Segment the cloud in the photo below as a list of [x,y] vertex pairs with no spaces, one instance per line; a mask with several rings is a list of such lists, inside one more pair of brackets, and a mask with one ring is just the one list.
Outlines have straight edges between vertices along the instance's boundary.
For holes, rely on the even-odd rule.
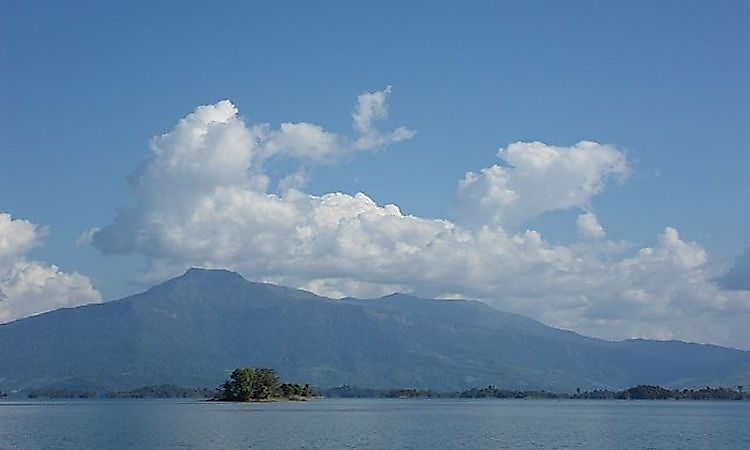
[[413,138],[417,132],[402,126],[391,132],[383,133],[374,127],[374,122],[386,119],[388,114],[387,100],[392,91],[392,87],[388,86],[383,91],[370,92],[364,93],[358,96],[358,103],[352,115],[354,128],[360,135],[354,143],[354,148],[364,150],[381,147],[390,144]]
[[258,144],[256,163],[278,156],[286,157],[317,164],[333,164],[356,153],[381,148],[391,144],[410,139],[416,135],[416,131],[402,126],[390,132],[382,131],[377,127],[377,123],[388,118],[388,98],[393,89],[388,85],[384,90],[360,94],[352,116],[355,135],[351,138],[327,131],[321,126],[304,122],[296,123],[283,123],[275,130],[267,123],[255,125],[252,129],[252,134]]
[[4,213],[0,213],[0,261],[6,261],[15,259],[19,255],[24,254],[37,245],[40,238],[45,232],[34,224],[26,220],[13,219],[10,214]]
[[[251,279],[280,283],[330,295],[374,296],[400,290],[420,295],[479,298],[502,309],[525,314],[551,324],[606,338],[649,337],[692,339],[747,347],[749,335],[744,324],[750,317],[750,293],[725,291],[712,280],[707,253],[699,244],[684,240],[675,229],[667,227],[652,246],[638,247],[608,240],[594,213],[584,213],[577,220],[583,241],[567,245],[550,243],[535,230],[517,231],[512,227],[547,211],[588,207],[593,197],[604,191],[608,180],[626,178],[631,171],[625,153],[612,146],[585,141],[570,147],[556,147],[537,142],[512,144],[498,153],[502,163],[467,175],[459,185],[457,196],[462,214],[457,221],[423,218],[403,213],[397,205],[379,205],[364,193],[311,195],[300,190],[308,173],[291,172],[279,193],[269,191],[263,164],[269,163],[267,129],[258,135],[258,125],[246,125],[230,102],[200,107],[180,121],[173,130],[153,140],[148,161],[131,176],[137,204],[120,212],[110,224],[92,233],[92,243],[104,253],[144,255],[149,263],[145,275],[154,281],[172,276],[191,266],[220,267],[238,271]],[[361,136],[371,135],[373,121],[383,118],[387,91],[360,96],[354,115],[355,131]],[[288,150],[286,155],[308,161],[314,155],[338,155],[340,142],[356,142],[358,138],[326,138],[321,127],[311,125],[309,151]],[[392,133],[376,132],[390,143],[397,141]]]
[[256,135],[261,146],[260,151],[263,159],[278,155],[282,155],[318,163],[332,163],[351,151],[337,134],[325,131],[321,126],[302,122],[304,123],[282,123],[278,130],[272,130],[268,124],[264,124],[255,127]]
[[477,226],[492,224],[513,228],[548,211],[560,210],[588,206],[591,199],[603,191],[608,180],[613,177],[622,180],[628,177],[631,170],[624,153],[613,146],[587,141],[582,141],[571,147],[552,146],[539,142],[517,142],[499,150],[497,154],[502,163],[474,172],[468,172],[459,183],[455,208],[461,222],[466,225]]
[[76,241],[76,245],[80,247],[90,245],[92,242],[94,234],[99,231],[99,228],[94,227],[94,228],[89,229],[80,234]]
[[[158,201],[162,198],[190,199],[199,192],[209,191],[219,185],[264,192],[269,188],[270,181],[263,167],[275,158],[287,158],[301,163],[296,173],[279,181],[279,191],[294,187],[301,188],[309,177],[310,169],[306,166],[335,164],[361,152],[376,149],[413,137],[417,133],[402,126],[391,132],[380,131],[375,124],[387,117],[388,108],[387,97],[391,91],[390,86],[384,90],[361,95],[355,114],[355,137],[346,137],[327,131],[321,126],[304,122],[295,123],[285,122],[275,129],[268,122],[249,126],[239,117],[237,107],[226,99],[211,105],[200,106],[180,120],[172,132],[153,138],[149,160],[130,179],[140,197]],[[168,189],[159,196],[150,195],[157,189]]]
[[10,214],[0,212],[0,324],[13,320],[63,307],[75,306],[83,304],[101,302],[101,296],[92,285],[89,279],[79,274],[62,272],[57,266],[27,259],[26,254],[33,248],[39,245],[47,231],[26,220],[14,219]]
[[578,216],[576,223],[579,236],[585,239],[601,239],[605,237],[606,233],[604,229],[600,224],[595,214],[587,212]]
[[737,257],[733,265],[727,273],[720,277],[718,281],[725,289],[734,290],[743,290],[750,291],[750,248],[747,248],[743,253]]

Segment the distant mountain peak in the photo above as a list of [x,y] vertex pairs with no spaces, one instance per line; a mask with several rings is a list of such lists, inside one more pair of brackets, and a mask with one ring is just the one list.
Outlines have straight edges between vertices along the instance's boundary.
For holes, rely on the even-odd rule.
[[179,278],[204,280],[209,279],[244,279],[240,274],[226,269],[211,269],[196,267],[191,267]]
[[181,275],[166,280],[152,287],[147,291],[160,291],[186,287],[211,290],[219,286],[228,286],[237,284],[239,282],[250,283],[239,274],[225,269],[211,269],[192,267]]
[[237,273],[226,269],[217,269],[198,267],[192,267],[186,270],[184,275],[205,274],[220,274],[224,275],[241,276]]

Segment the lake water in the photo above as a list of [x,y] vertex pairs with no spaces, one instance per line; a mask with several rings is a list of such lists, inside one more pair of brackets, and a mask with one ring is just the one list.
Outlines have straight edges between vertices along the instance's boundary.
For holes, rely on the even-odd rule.
[[329,399],[306,402],[235,404],[172,400],[97,400],[0,402],[0,448],[23,449],[84,449],[247,448],[270,449],[282,448],[435,449],[445,448],[594,449],[750,449],[750,402],[656,401],[436,400],[389,400]]

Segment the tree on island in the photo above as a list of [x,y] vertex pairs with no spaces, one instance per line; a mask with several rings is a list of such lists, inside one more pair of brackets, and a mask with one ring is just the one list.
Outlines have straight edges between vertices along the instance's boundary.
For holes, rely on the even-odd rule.
[[245,402],[254,400],[256,401],[269,399],[274,393],[278,386],[278,378],[273,370],[268,368],[258,368],[247,367],[235,369],[230,376],[230,379],[224,383],[222,391],[222,399],[229,401],[240,401]]
[[280,384],[279,379],[272,368],[236,368],[220,389],[220,400],[241,402],[260,401],[275,399],[302,399],[315,396],[316,392],[307,384],[303,385],[286,383]]

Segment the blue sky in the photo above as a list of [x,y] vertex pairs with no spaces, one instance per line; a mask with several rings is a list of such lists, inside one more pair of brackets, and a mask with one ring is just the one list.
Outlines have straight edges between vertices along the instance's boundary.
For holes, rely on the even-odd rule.
[[[312,122],[339,136],[351,136],[351,115],[359,95],[393,86],[383,130],[404,126],[418,132],[414,138],[340,158],[333,164],[306,161],[308,195],[364,192],[379,205],[396,204],[404,214],[463,223],[456,203],[458,182],[470,171],[477,172],[498,163],[497,150],[519,140],[569,148],[582,140],[613,145],[627,157],[630,174],[622,180],[612,179],[584,205],[549,210],[527,219],[517,231],[538,230],[549,245],[576,245],[576,219],[584,210],[594,212],[611,242],[627,242],[632,251],[653,246],[666,227],[678,228],[681,240],[698,243],[708,254],[705,272],[718,274],[750,245],[749,177],[750,105],[750,4],[742,1],[698,2],[389,2],[232,2],[128,3],[4,1],[0,13],[0,211],[48,228],[22,257],[85,275],[106,300],[135,292],[173,269],[155,270],[154,266],[195,264],[182,250],[163,257],[135,247],[107,255],[100,245],[77,245],[80,235],[93,227],[106,228],[123,208],[142,204],[127,181],[148,159],[150,138],[172,131],[177,121],[199,106],[230,99],[246,123]],[[333,288],[322,268],[310,280],[257,270],[248,261],[226,260],[226,265],[250,277],[290,283],[325,293],[349,293],[346,282]],[[486,291],[430,291],[424,284],[366,279],[368,283],[425,293],[487,296]],[[512,303],[499,305],[574,329],[583,322]],[[301,163],[289,155],[277,157],[264,168],[272,182]],[[627,334],[663,335],[634,325]],[[580,330],[598,333],[595,326],[580,325]],[[664,336],[683,336],[677,327]],[[366,282],[346,274],[347,282]]]

